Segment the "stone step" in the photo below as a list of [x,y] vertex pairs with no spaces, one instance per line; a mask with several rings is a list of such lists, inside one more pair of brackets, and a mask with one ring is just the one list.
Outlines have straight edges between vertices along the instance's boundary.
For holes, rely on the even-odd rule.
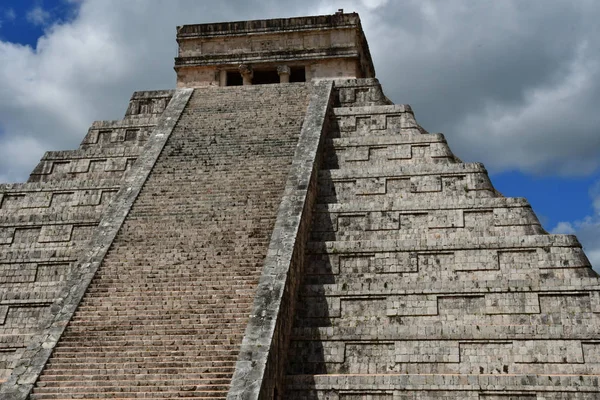
[[158,334],[181,335],[200,334],[204,332],[217,329],[214,324],[227,324],[227,329],[233,329],[242,326],[247,322],[248,316],[244,317],[227,319],[228,318],[208,318],[193,326],[182,328],[173,328],[173,323],[163,325],[148,323],[147,324],[139,323],[123,325],[106,324],[102,325],[87,324],[79,322],[73,324],[72,333],[77,334],[84,332],[103,332],[107,335],[114,333],[123,335],[127,334],[136,335],[135,329],[146,328],[152,327]]
[[341,203],[317,204],[313,211],[318,214],[325,213],[330,213],[334,215],[342,213],[363,213],[380,212],[384,211],[393,212],[416,211],[425,213],[429,211],[444,210],[468,210],[473,209],[477,210],[482,209],[487,210],[504,209],[508,210],[517,209],[530,208],[529,202],[523,198],[499,197],[476,198],[470,197],[450,197],[436,198],[435,201],[411,201],[401,197],[387,199],[379,197],[370,197],[368,202],[356,199],[345,201]]
[[7,184],[0,184],[0,193],[5,195],[52,192],[62,192],[98,190],[103,189],[119,190],[121,183],[119,179],[104,179],[97,181],[88,181],[80,182],[64,181],[48,183],[40,182],[13,183]]
[[[401,224],[398,220],[398,229],[347,230],[340,228],[336,231],[324,231],[312,232],[310,237],[312,241],[329,241],[333,242],[354,241],[405,240],[417,239],[415,240],[436,240],[442,235],[450,235],[456,240],[463,240],[466,242],[473,238],[490,237],[522,236],[527,235],[539,235],[547,233],[539,224],[506,226],[490,226],[442,227],[417,226],[417,228],[408,228],[402,229]],[[411,227],[417,224],[411,223]]]
[[363,241],[317,242],[309,242],[307,246],[309,252],[313,254],[332,253],[358,253],[400,251],[407,249],[423,251],[428,250],[459,250],[478,249],[485,250],[508,249],[532,249],[546,247],[565,247],[580,248],[580,244],[574,235],[529,235],[525,236],[495,237],[475,238],[466,244],[461,241],[456,241],[449,238],[440,238],[436,240],[397,240]]
[[82,149],[65,150],[55,151],[49,151],[44,154],[42,161],[71,161],[83,159],[107,158],[124,157],[132,156],[137,157],[141,152],[143,148],[143,144],[120,142],[122,143],[115,143],[115,145],[109,148],[103,148],[93,147]]
[[154,385],[147,381],[145,385],[137,387],[136,383],[141,379],[150,379],[147,377],[141,376],[133,377],[124,380],[112,381],[108,380],[81,381],[79,386],[77,381],[73,381],[70,386],[65,386],[66,382],[61,381],[55,382],[39,382],[38,386],[34,389],[33,394],[40,395],[56,395],[60,394],[65,397],[74,396],[70,398],[82,398],[80,395],[85,393],[85,398],[89,398],[93,392],[99,395],[109,392],[111,394],[107,396],[114,396],[113,392],[120,392],[119,397],[106,397],[120,399],[124,396],[133,396],[143,394],[147,397],[153,396],[157,393],[172,392],[186,393],[175,396],[178,398],[192,396],[206,396],[207,392],[227,392],[228,388],[228,383],[231,379],[230,377],[226,379],[209,381],[205,380],[197,380],[192,376],[184,378],[187,380],[170,380],[169,382],[159,381]]
[[[97,287],[91,287],[88,296],[97,296],[108,293],[118,298],[122,297],[127,300],[127,293],[133,296],[138,292],[138,298],[142,299],[147,298],[160,298],[165,296],[160,293],[170,294],[174,292],[174,290],[169,291],[166,285],[151,287],[146,286],[142,288],[141,287],[113,286],[108,285],[104,286],[100,285]],[[201,288],[205,294],[215,294],[222,293],[222,289],[228,289],[228,292],[239,293],[243,291],[253,290],[256,285],[254,282],[236,282],[229,286],[218,282],[212,284],[210,289],[206,288],[204,284],[199,283],[184,289],[175,291],[175,294],[194,294]],[[172,298],[177,298],[173,294]]]
[[[208,399],[212,400],[219,399],[226,399],[227,391],[217,392],[213,391],[209,392],[205,391],[201,393],[186,393],[175,392],[167,393],[163,392],[156,394],[150,394],[146,393],[138,394],[133,394],[129,393],[125,395],[119,393],[97,394],[91,393],[86,393],[84,398],[89,399],[108,399],[131,400],[143,398],[166,399],[184,398],[188,400],[204,400]],[[71,400],[75,397],[65,397],[65,394],[31,394],[29,399],[34,400]],[[81,399],[81,396],[76,397]]]
[[393,131],[393,134],[385,135],[380,134],[376,136],[364,136],[346,137],[342,138],[338,137],[331,137],[325,138],[324,143],[325,146],[331,148],[347,148],[365,146],[408,145],[425,145],[435,143],[447,143],[444,135],[440,133],[431,134],[413,133],[404,133],[400,135]]
[[458,163],[449,165],[427,164],[395,166],[376,168],[378,167],[368,168],[350,168],[327,170],[319,171],[319,183],[327,179],[336,180],[361,179],[371,178],[373,179],[392,178],[401,178],[415,176],[438,175],[436,176],[451,175],[459,175],[481,173],[487,174],[487,171],[481,163]]
[[[563,327],[570,319],[566,312],[563,320],[544,314],[481,315],[473,314],[461,321],[457,321],[457,312],[451,318],[440,318],[436,315],[428,316],[413,316],[394,318],[383,316],[378,311],[379,316],[375,315],[371,318],[351,319],[333,325],[330,317],[312,321],[307,319],[301,321],[307,325],[296,325],[292,334],[292,340],[320,341],[324,336],[329,340],[356,341],[428,340],[519,340],[540,339],[596,341],[597,333],[592,326],[574,326],[569,328],[569,332],[564,332]],[[586,323],[598,323],[596,315],[587,314],[580,319]],[[543,322],[546,320],[556,320],[556,322]]]
[[166,370],[175,369],[196,370],[205,373],[221,373],[232,372],[235,367],[235,362],[231,360],[225,360],[221,359],[213,360],[203,360],[196,357],[175,357],[170,360],[158,360],[150,358],[144,360],[127,362],[125,361],[115,361],[103,359],[97,362],[86,362],[83,360],[66,360],[63,362],[58,362],[54,360],[48,363],[42,374],[49,375],[71,374],[75,370],[82,373],[92,371],[99,373],[108,374],[112,371],[119,371],[129,369],[157,370],[168,369]]
[[150,367],[159,363],[177,362],[186,363],[196,363],[203,364],[218,362],[228,363],[227,366],[233,366],[237,359],[237,354],[200,355],[196,353],[189,352],[185,354],[179,354],[176,352],[165,352],[161,353],[157,352],[144,356],[143,353],[137,352],[131,355],[127,355],[124,351],[119,352],[112,352],[108,355],[104,356],[100,355],[92,355],[84,356],[78,353],[70,353],[65,356],[60,358],[54,357],[51,364],[58,367],[59,363],[64,369],[66,365],[81,364],[92,364],[90,363],[106,364],[110,361],[111,364],[122,364],[135,362],[139,365],[146,365]]
[[149,301],[145,302],[139,301],[130,301],[125,305],[121,305],[113,308],[109,305],[104,306],[102,302],[98,300],[98,305],[90,304],[84,308],[81,308],[76,311],[76,316],[84,315],[101,316],[110,314],[120,317],[134,316],[142,314],[150,317],[163,315],[166,306],[176,304],[177,308],[173,308],[169,311],[171,315],[177,315],[184,319],[189,318],[192,314],[192,310],[200,310],[203,305],[207,310],[211,309],[215,309],[209,305],[222,304],[227,300],[227,308],[232,310],[239,309],[246,309],[252,302],[244,301],[236,301],[236,299],[224,298],[208,298],[205,303],[200,301],[186,302],[175,301],[171,302],[165,302],[161,306]]
[[69,207],[62,210],[47,208],[32,210],[31,214],[13,213],[8,213],[4,214],[0,213],[0,227],[15,226],[35,226],[61,224],[97,224],[100,220],[102,216],[102,209],[95,207],[91,209],[87,207],[80,211],[76,208]]
[[145,322],[160,325],[164,323],[169,324],[175,322],[185,324],[194,324],[208,318],[212,319],[216,318],[233,319],[243,317],[248,315],[248,307],[243,307],[235,308],[231,307],[223,309],[221,305],[219,308],[210,308],[194,310],[195,314],[181,316],[176,310],[172,316],[169,309],[165,309],[163,315],[147,315],[141,312],[137,315],[120,315],[112,314],[96,315],[92,312],[88,313],[79,313],[71,320],[75,323],[92,324],[104,321],[111,324],[128,323],[136,323]]
[[[240,303],[229,301],[225,304],[223,299],[215,299],[216,301],[207,302],[203,304],[199,304],[195,309],[193,304],[186,304],[176,303],[177,307],[160,306],[152,305],[138,305],[139,303],[132,304],[130,310],[125,310],[122,305],[119,310],[113,310],[112,313],[108,306],[103,308],[89,306],[85,309],[77,310],[75,317],[79,317],[88,319],[100,319],[109,316],[119,319],[128,319],[132,317],[136,317],[161,320],[179,318],[185,320],[193,319],[204,313],[214,314],[215,313],[221,313],[226,310],[234,314],[243,310],[247,310],[250,303],[246,302]],[[163,313],[168,310],[168,315]],[[218,304],[218,309],[214,306]]]
[[93,376],[93,379],[102,379],[102,375],[96,375],[100,370],[105,377],[111,378],[115,376],[133,376],[137,375],[158,376],[172,375],[180,372],[180,370],[191,371],[195,371],[192,373],[197,373],[200,378],[219,379],[230,377],[234,370],[233,367],[216,368],[212,367],[210,372],[201,372],[202,368],[196,366],[191,370],[191,365],[176,365],[164,368],[149,368],[137,366],[136,368],[128,368],[126,367],[109,369],[103,368],[101,364],[98,368],[90,369],[85,369],[77,368],[77,374],[73,376],[73,369],[54,369],[51,373],[47,371],[42,373],[40,377],[40,381],[59,381],[72,379],[76,379],[81,376]]
[[[338,170],[364,168],[378,168],[382,169],[396,167],[403,165],[438,164],[446,165],[460,163],[459,159],[452,153],[446,142],[441,140],[428,142],[410,141],[401,142],[394,140],[397,136],[386,136],[360,137],[356,139],[370,138],[378,139],[379,143],[367,143],[360,143],[360,139],[357,143],[348,144],[336,141],[340,140],[347,141],[347,139],[332,139],[334,142],[327,145],[324,151],[323,170]],[[401,138],[407,136],[403,134]],[[420,135],[425,137],[430,135]]]
[[114,393],[127,394],[143,394],[148,393],[155,394],[163,392],[169,392],[188,393],[196,395],[202,395],[208,392],[224,392],[228,390],[228,385],[223,383],[207,384],[200,383],[192,379],[155,380],[157,381],[144,380],[142,384],[138,378],[137,380],[127,381],[114,380],[113,382],[106,382],[106,385],[102,385],[102,381],[89,382],[87,386],[83,385],[71,386],[62,385],[58,387],[46,387],[39,384],[34,388],[32,393],[41,398],[39,395],[48,394],[55,394],[72,395],[85,394],[87,398],[89,394],[95,393],[100,394]]
[[[73,333],[65,337],[64,345],[68,347],[73,347],[76,341],[78,346],[94,346],[105,341],[113,343],[115,339],[119,339],[119,335],[109,335],[110,332],[94,331],[85,334],[81,333],[79,334]],[[237,339],[241,340],[243,335],[239,334],[234,335],[230,334],[235,330],[233,328],[223,329],[217,327],[203,332],[202,340],[204,344],[208,345],[221,344],[227,341],[232,342]],[[183,344],[196,343],[197,339],[193,337],[188,339],[184,338],[179,338],[179,340],[183,340]],[[127,339],[123,338],[123,344],[135,342],[134,337],[130,336]],[[166,344],[174,342],[174,338],[164,338]],[[159,342],[159,339],[154,338],[151,343]],[[140,336],[141,340],[148,342],[148,338],[143,339],[144,337]],[[64,344],[61,344],[56,347],[58,348]]]
[[[126,282],[130,278],[130,284],[138,286],[140,289],[144,289],[148,292],[155,288],[160,289],[168,289],[169,278],[167,275],[163,276],[157,276],[158,274],[140,271],[136,279],[131,275],[126,277],[126,279],[121,278],[115,279],[107,278],[93,287],[99,291],[103,289],[128,289]],[[187,276],[175,272],[171,282],[181,286],[170,289],[175,292],[183,292],[200,287],[230,287],[223,282],[217,280],[219,276],[208,274],[205,276],[206,280],[201,282],[190,282],[190,279],[199,275]],[[221,278],[230,279],[232,290],[238,287],[244,287],[256,284],[257,280],[255,276],[235,276],[221,275]],[[137,289],[137,287],[132,287],[131,290]]]
[[109,392],[103,393],[91,393],[93,392],[80,393],[75,397],[69,395],[64,393],[60,394],[45,394],[33,393],[29,396],[31,400],[71,400],[76,398],[95,399],[117,399],[122,400],[145,399],[177,399],[184,398],[188,400],[221,399],[226,399],[227,394],[227,390],[218,391],[214,390],[204,391],[173,391],[169,392],[165,391],[154,393]]
[[[176,304],[183,314],[187,314],[189,309],[212,303],[223,302],[227,301],[228,303],[237,307],[241,307],[251,304],[252,302],[238,294],[234,295],[228,295],[227,294],[215,297],[209,295],[203,296],[198,296],[193,299],[178,299],[171,301],[167,300],[153,299],[156,301],[142,301],[140,300],[128,301],[126,305],[122,305],[104,304],[101,298],[97,298],[93,299],[88,297],[88,303],[79,307],[77,312],[98,312],[98,313],[114,311],[118,315],[126,315],[131,314],[135,315],[140,311],[144,311],[149,315],[156,313],[160,313],[164,308],[170,304]],[[94,299],[100,304],[93,304]]]
[[30,182],[40,182],[44,183],[49,182],[58,181],[62,182],[67,181],[77,182],[82,181],[99,181],[108,179],[113,180],[120,180],[124,175],[126,169],[123,170],[109,171],[102,170],[90,172],[54,172],[51,174],[35,175],[31,175],[29,179]]
[[207,343],[206,338],[197,338],[183,341],[170,337],[166,337],[162,339],[146,338],[140,337],[135,339],[113,340],[107,339],[103,341],[92,339],[83,343],[76,342],[66,339],[62,341],[60,346],[55,346],[54,351],[62,354],[81,353],[91,354],[115,351],[125,348],[127,353],[143,351],[159,351],[164,352],[203,351],[227,352],[236,351],[239,344],[237,340],[230,340],[224,337],[222,341],[211,341]]
[[190,381],[194,381],[198,386],[217,385],[225,385],[229,383],[231,376],[225,373],[223,377],[205,376],[191,371],[183,373],[183,371],[172,371],[168,374],[152,374],[144,373],[131,375],[127,374],[120,374],[116,376],[111,376],[91,374],[89,375],[82,374],[72,375],[65,375],[58,377],[41,376],[39,380],[39,386],[48,389],[59,387],[73,387],[88,386],[93,383],[97,386],[114,386],[120,383],[126,384],[137,379],[144,379],[144,381],[164,382],[165,377],[168,376],[169,381],[181,380]]

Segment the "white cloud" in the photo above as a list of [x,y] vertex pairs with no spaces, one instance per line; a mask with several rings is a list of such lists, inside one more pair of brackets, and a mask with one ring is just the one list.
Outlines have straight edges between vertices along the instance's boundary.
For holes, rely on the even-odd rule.
[[489,100],[482,111],[466,114],[457,125],[458,134],[465,140],[470,140],[469,158],[477,154],[485,156],[487,166],[493,169],[515,168],[540,174],[549,169],[568,175],[583,175],[591,173],[600,166],[600,160],[597,156],[600,148],[600,114],[596,112],[596,107],[590,100],[596,96],[599,89],[600,73],[598,54],[591,54],[586,43],[580,43],[576,56],[555,80],[547,84],[524,89],[521,102],[517,104],[504,104],[496,100]]
[[[0,159],[7,160],[11,160],[11,164],[6,171],[0,178],[5,178],[10,177],[13,172],[22,170],[24,168],[30,169],[31,165],[36,165],[45,149],[40,146],[40,142],[34,138],[28,137],[9,137],[2,141],[2,146],[0,146]],[[13,156],[18,153],[20,157],[16,158]],[[1,182],[6,182],[3,179]]]
[[578,238],[583,246],[586,253],[592,265],[600,272],[600,181],[594,184],[590,189],[589,193],[592,200],[593,210],[593,214],[586,217],[580,220],[572,222],[559,222],[556,227],[552,229],[551,233],[575,234]]
[[0,28],[2,28],[3,24],[6,22],[14,21],[16,17],[16,13],[13,8],[9,8],[2,11],[0,17]]
[[528,2],[512,1],[492,2],[412,0],[404,2],[402,7],[389,5],[383,9],[376,27],[377,40],[370,40],[379,75],[389,96],[395,101],[412,104],[419,121],[430,131],[446,133],[452,147],[462,159],[473,161],[483,161],[493,172],[518,169],[530,173],[554,175],[585,175],[598,168],[600,161],[600,116],[596,106],[600,101],[600,30],[595,22],[600,16],[600,3],[582,2],[575,7],[565,1],[546,2],[533,0]]
[[594,214],[596,215],[586,217],[582,220],[571,223],[567,222],[560,222],[552,231],[552,233],[560,233],[575,234],[581,243],[592,265],[596,270],[600,271],[600,214]]
[[573,226],[570,222],[559,222],[551,231],[552,234],[573,234],[576,232]]
[[383,6],[387,4],[388,4],[389,0],[361,0],[361,4],[367,8],[368,9],[372,10]]
[[50,13],[46,11],[39,5],[38,5],[27,12],[26,17],[27,21],[35,25],[45,25],[50,19]]

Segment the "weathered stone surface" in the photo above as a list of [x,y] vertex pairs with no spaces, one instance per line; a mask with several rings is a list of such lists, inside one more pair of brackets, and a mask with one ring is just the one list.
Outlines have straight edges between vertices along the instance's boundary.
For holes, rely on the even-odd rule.
[[240,354],[227,398],[233,400],[268,398],[274,397],[274,393],[281,393],[290,333],[292,328],[298,288],[303,273],[304,259],[312,217],[311,215],[317,191],[317,175],[320,167],[324,133],[327,129],[328,115],[332,106],[333,84],[329,81],[314,85],[298,143],[279,208],[249,320],[241,347]]
[[[271,70],[275,74],[283,67],[292,72],[289,67],[302,69],[307,81],[315,79],[364,78],[375,78],[375,73],[371,57],[358,15],[354,13],[336,13],[336,14],[311,17],[217,23],[180,26],[177,30],[177,39],[179,46],[178,56],[175,60],[178,87],[227,86],[226,72],[242,72],[245,84],[251,83],[253,65],[257,71]],[[289,72],[283,82],[290,78]],[[350,89],[344,93],[350,95]],[[379,93],[372,96],[383,95]]]
[[[600,282],[574,236],[546,234],[526,199],[506,198],[495,190],[483,165],[458,160],[442,134],[429,134],[417,122],[409,105],[392,105],[376,79],[357,14],[185,26],[179,29],[178,85],[212,88],[134,92],[123,121],[95,121],[77,150],[47,152],[26,183],[0,185],[0,383],[0,398],[13,400],[41,399],[178,398],[345,400],[451,399],[486,400],[593,400],[600,398]],[[226,87],[230,71],[245,72],[237,87]],[[264,85],[253,85],[262,72]],[[306,79],[308,83],[280,83],[285,82]]]
[[259,86],[195,90],[139,195],[105,257],[75,314],[54,351],[47,367],[33,390],[32,399],[133,397],[153,396],[199,398],[207,397],[224,398],[227,392],[271,234],[307,106],[308,87],[303,83],[285,86]]
[[339,107],[334,109],[336,121],[325,145],[325,167],[319,174],[319,187],[305,269],[288,360],[286,399],[458,399],[590,399],[599,397],[597,347],[600,323],[596,300],[600,294],[600,283],[575,237],[546,234],[526,200],[505,198],[495,191],[481,164],[466,164],[454,157],[442,135],[428,135],[417,123],[409,107],[394,105],[354,106],[341,91]]
[[[90,241],[109,205],[123,184],[122,178],[140,155],[143,144],[147,141],[149,133],[133,137],[133,132],[148,132],[154,128],[174,91],[134,93],[130,102],[130,111],[122,121],[106,122],[95,122],[78,150],[47,153],[33,172],[28,183],[0,185],[0,383],[8,377],[34,336],[53,314],[52,305],[58,300],[79,267],[77,261],[88,249]],[[160,98],[163,103],[150,109],[131,106],[142,97],[151,104]],[[118,126],[123,128],[109,140],[98,140],[98,134],[102,125],[105,137]]]
[[[38,328],[25,349],[19,356],[9,377],[0,389],[0,394],[6,398],[24,400],[28,398],[34,384],[38,379],[52,352],[61,337],[66,326],[72,319],[91,282],[131,208],[180,116],[192,92],[192,89],[181,89],[174,97],[160,119],[152,137],[136,165],[124,179],[120,189],[100,220],[96,229],[90,229],[91,240],[83,246],[81,253],[76,259],[76,268],[63,274],[69,278],[69,282],[59,286],[60,291],[50,293],[44,290],[46,297],[49,293],[54,301],[48,304],[50,308],[34,319],[27,328]],[[70,237],[66,239],[52,238],[52,233],[56,232],[56,226],[44,225],[40,230],[39,243],[70,242]],[[33,240],[25,240],[24,245],[31,246]],[[65,235],[63,227],[58,233]],[[74,228],[70,227],[69,236]],[[40,285],[35,278],[34,284]]]

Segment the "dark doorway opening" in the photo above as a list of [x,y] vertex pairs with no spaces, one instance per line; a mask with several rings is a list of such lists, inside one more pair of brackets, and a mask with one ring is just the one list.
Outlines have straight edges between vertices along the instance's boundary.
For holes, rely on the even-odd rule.
[[280,83],[279,75],[276,70],[255,70],[253,78],[252,83],[257,85],[264,84],[271,84]]
[[290,82],[306,82],[306,77],[305,68],[303,67],[292,67],[291,70],[290,78]]
[[243,81],[242,77],[240,73],[236,71],[227,71],[227,86],[239,86],[243,85]]

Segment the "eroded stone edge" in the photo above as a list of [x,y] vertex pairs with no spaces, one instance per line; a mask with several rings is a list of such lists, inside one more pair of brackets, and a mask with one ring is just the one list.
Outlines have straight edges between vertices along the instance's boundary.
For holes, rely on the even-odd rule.
[[242,343],[227,398],[229,400],[272,399],[275,388],[281,395],[287,349],[293,321],[294,307],[297,289],[300,284],[304,259],[304,251],[310,229],[312,208],[316,197],[318,168],[329,113],[333,105],[333,81],[321,81],[313,84],[309,103],[279,209],[258,286],[249,320]]
[[26,400],[66,327],[74,314],[87,289],[153,168],[160,154],[183,112],[193,92],[193,89],[178,89],[160,118],[158,123],[144,150],[130,171],[124,178],[120,190],[104,214],[88,246],[88,250],[80,257],[70,282],[51,307],[52,317],[40,328],[41,333],[35,337],[15,366],[10,376],[0,389],[0,397],[4,400]]

